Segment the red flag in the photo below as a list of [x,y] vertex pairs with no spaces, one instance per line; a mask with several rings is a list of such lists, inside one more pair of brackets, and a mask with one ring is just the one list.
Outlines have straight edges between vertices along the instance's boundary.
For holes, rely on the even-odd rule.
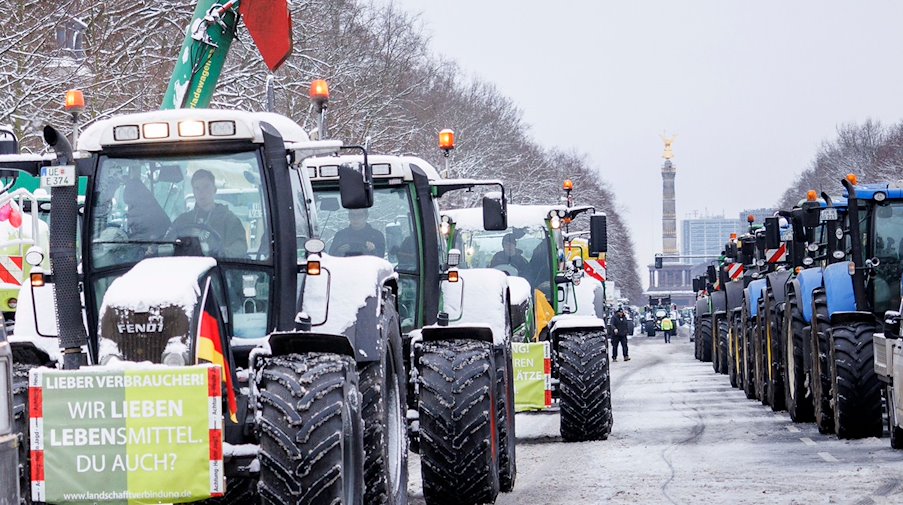
[[217,309],[209,279],[205,291],[198,329],[197,348],[197,360],[221,366],[223,372],[222,377],[226,385],[229,415],[232,422],[237,423],[237,406],[232,377],[231,357],[225,355],[224,349],[226,348],[225,341],[226,336],[220,320],[217,316]]
[[244,0],[240,3],[239,11],[253,39],[265,62],[272,72],[277,70],[284,62],[292,52],[292,24],[286,0]]

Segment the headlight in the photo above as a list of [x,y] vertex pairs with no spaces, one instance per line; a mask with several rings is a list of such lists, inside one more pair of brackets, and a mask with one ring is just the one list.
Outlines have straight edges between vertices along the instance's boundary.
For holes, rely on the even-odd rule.
[[886,198],[887,197],[886,193],[882,192],[876,192],[873,197],[875,201],[879,202],[883,202]]
[[7,304],[9,308],[15,310],[17,306],[17,298],[11,298],[7,300]]
[[811,266],[814,262],[813,258],[809,257],[805,257],[802,261],[803,264],[807,266]]

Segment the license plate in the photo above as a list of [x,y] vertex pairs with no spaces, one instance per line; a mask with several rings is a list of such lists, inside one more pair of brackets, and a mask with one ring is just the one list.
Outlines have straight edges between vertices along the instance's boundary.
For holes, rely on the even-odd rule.
[[40,178],[41,186],[46,187],[59,187],[74,186],[76,182],[75,167],[72,165],[63,165],[59,166],[41,167]]
[[820,221],[826,221],[837,220],[838,218],[837,210],[834,208],[826,208],[821,210],[820,217]]

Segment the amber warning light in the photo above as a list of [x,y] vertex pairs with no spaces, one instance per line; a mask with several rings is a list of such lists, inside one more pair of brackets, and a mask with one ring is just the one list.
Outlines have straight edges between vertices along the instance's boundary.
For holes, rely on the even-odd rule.
[[855,174],[849,173],[851,174],[847,174],[846,179],[848,181],[854,186],[858,184],[858,178]]
[[329,98],[329,91],[327,82],[324,80],[315,80],[311,83],[309,95],[312,100],[317,103],[325,103]]
[[85,101],[83,93],[81,90],[67,90],[65,97],[65,108],[67,111],[76,113],[84,111],[85,105]]
[[809,190],[807,193],[807,201],[812,202],[816,201],[817,199],[817,194],[815,190]]
[[439,132],[439,148],[442,150],[447,152],[455,148],[455,134],[453,130],[449,129],[445,129]]
[[563,189],[566,191],[572,191],[574,186],[572,180],[568,179],[563,182]]

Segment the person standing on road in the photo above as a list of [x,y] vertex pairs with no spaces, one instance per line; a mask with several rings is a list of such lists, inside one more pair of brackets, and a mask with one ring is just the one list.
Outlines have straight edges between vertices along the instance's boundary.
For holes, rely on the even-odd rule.
[[629,361],[628,346],[628,322],[623,309],[618,309],[611,319],[609,326],[611,330],[613,350],[612,360],[617,361],[618,344],[622,345],[622,350],[624,361]]
[[661,326],[664,333],[665,343],[670,343],[674,328],[674,324],[668,315],[662,319]]

